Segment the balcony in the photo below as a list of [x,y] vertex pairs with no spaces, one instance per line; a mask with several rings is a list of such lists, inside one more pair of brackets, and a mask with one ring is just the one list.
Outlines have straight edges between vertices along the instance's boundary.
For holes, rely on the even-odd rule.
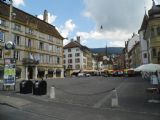
[[40,63],[39,62],[39,61],[34,59],[28,58],[23,58],[22,63],[24,64],[22,65],[31,66],[35,66]]

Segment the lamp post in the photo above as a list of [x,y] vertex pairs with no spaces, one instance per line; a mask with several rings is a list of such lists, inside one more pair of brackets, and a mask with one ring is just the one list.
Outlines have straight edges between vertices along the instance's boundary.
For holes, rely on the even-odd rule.
[[[9,41],[5,42],[5,49],[9,51],[10,51],[11,54],[10,55],[9,54],[10,58],[6,58],[5,56],[4,61],[4,66],[5,64],[4,71],[4,84],[8,90],[9,88],[10,90],[10,86],[13,85],[14,85],[14,89],[15,91],[16,71],[16,66],[14,54],[15,45],[13,41],[12,40],[12,19],[13,15],[15,16],[15,13],[14,15],[13,13],[13,9],[12,11],[13,7],[12,4],[13,4],[12,0],[9,0],[9,24],[8,40]],[[13,54],[11,53],[11,50],[13,50]],[[13,55],[13,57],[11,56]]]

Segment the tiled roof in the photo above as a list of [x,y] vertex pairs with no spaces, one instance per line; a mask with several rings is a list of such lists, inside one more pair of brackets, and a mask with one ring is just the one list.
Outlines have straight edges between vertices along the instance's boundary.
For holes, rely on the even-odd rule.
[[71,42],[64,46],[63,48],[65,49],[74,48],[78,47],[79,48],[83,51],[84,50],[88,50],[89,51],[91,50],[87,47],[82,45],[76,41],[71,41]]
[[[38,18],[21,10],[14,7],[13,6],[13,11],[16,15],[16,16],[14,20],[16,22],[24,25],[27,26],[31,27],[43,33],[54,36],[55,37],[60,39],[64,39],[60,34],[55,28],[56,27],[50,24],[45,22],[46,21],[41,20]],[[9,5],[5,3],[0,1],[0,17],[2,17],[6,19],[9,19]]]

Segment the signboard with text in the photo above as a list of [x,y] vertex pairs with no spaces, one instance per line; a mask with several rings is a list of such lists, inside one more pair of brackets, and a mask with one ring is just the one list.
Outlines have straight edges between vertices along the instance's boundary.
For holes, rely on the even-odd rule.
[[3,81],[4,85],[15,85],[16,80],[15,82],[16,72],[16,64],[14,59],[12,58],[5,58],[4,61],[4,66],[5,64],[4,69],[4,83]]

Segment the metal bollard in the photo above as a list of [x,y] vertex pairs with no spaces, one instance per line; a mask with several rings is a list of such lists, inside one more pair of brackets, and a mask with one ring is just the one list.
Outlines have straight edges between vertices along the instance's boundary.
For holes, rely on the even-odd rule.
[[118,97],[116,89],[115,88],[112,92],[111,105],[113,107],[118,107],[119,106],[118,103]]
[[53,86],[51,86],[50,91],[50,99],[55,99],[55,87]]

